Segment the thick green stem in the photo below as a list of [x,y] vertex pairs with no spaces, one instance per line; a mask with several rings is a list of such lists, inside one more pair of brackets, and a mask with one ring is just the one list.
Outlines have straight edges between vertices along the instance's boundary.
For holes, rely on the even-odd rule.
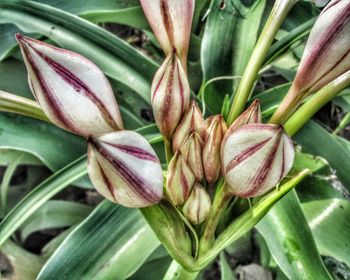
[[172,145],[171,141],[169,140],[164,136],[163,137],[165,149],[166,161],[169,166],[169,164],[173,156]]
[[350,71],[348,71],[324,87],[316,93],[295,112],[287,121],[284,126],[287,133],[292,136],[302,128],[307,121],[311,119],[311,117],[327,103],[333,99],[339,92],[346,88],[350,85]]
[[0,111],[10,112],[19,114],[45,121],[50,122],[41,109],[38,103],[32,100],[8,93],[0,90]]
[[227,121],[228,125],[232,124],[235,119],[239,116],[244,109],[247,102],[250,96],[252,89],[267,55],[277,32],[282,24],[287,14],[297,1],[295,0],[277,0],[271,12],[252,54],[245,70],[232,104]]
[[221,218],[225,212],[230,201],[232,196],[228,191],[226,183],[222,183],[217,192],[214,199],[206,224],[205,223],[203,234],[199,246],[199,256],[204,254],[211,248],[215,241],[215,233],[219,222]]
[[164,277],[163,276],[163,280],[192,280],[196,279],[200,271],[194,272],[190,272],[186,271],[183,267],[174,260],[173,260],[166,273]]

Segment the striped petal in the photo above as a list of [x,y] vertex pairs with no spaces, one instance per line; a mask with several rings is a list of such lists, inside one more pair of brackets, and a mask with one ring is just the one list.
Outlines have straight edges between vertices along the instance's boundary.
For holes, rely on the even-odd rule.
[[186,162],[179,151],[178,151],[169,163],[167,179],[166,185],[167,195],[174,205],[182,205],[186,201],[190,194],[192,188],[195,182],[195,176]]
[[208,135],[204,144],[202,153],[202,157],[205,174],[206,180],[210,183],[215,182],[218,178],[220,174],[221,169],[220,152],[221,144],[226,133],[227,129],[226,123],[221,115],[216,115],[212,120],[207,130]]
[[310,94],[318,90],[341,75],[350,70],[350,1],[346,0],[332,0],[322,11],[311,31],[302,59],[293,84],[285,98],[272,118],[273,123],[280,119],[284,122],[296,107]]
[[194,0],[140,0],[141,4],[146,17],[165,54],[168,55],[175,51],[182,61],[185,61],[187,55],[191,31],[192,21],[194,10]]
[[253,197],[261,195],[265,193],[278,184],[287,174],[291,168],[294,160],[294,149],[292,141],[284,131],[282,126],[277,125],[259,124],[249,124],[242,127],[231,134],[221,148],[221,160],[223,168],[223,173],[233,195],[241,197]]
[[109,200],[127,207],[137,208],[146,207],[157,203],[161,200],[163,192],[163,177],[161,165],[154,151],[148,142],[142,136],[135,132],[123,130],[107,134],[102,136],[88,139],[88,172],[91,180],[97,191]]
[[194,225],[200,224],[200,223],[204,222],[207,217],[208,217],[211,205],[211,202],[209,194],[206,191],[198,182],[193,188],[193,189],[188,199],[184,205],[183,208],[183,213],[188,220]]
[[202,147],[203,143],[200,137],[196,132],[192,132],[188,137],[181,149],[181,152],[183,157],[194,174],[197,180],[200,181],[204,178],[204,174],[202,160]]
[[152,106],[155,119],[160,132],[170,140],[172,136],[183,115],[189,107],[190,95],[190,89],[186,74],[179,60],[176,55],[169,55],[156,74],[153,81],[151,90],[152,94]]
[[190,107],[183,117],[174,134],[172,144],[174,153],[181,148],[187,138],[193,131],[197,133],[201,138],[204,142],[206,131],[205,122],[201,111],[196,102],[193,100]]
[[100,69],[89,60],[76,53],[55,47],[45,43],[17,34],[16,37],[20,46],[26,67],[28,72],[29,82],[32,92],[47,116],[53,123],[62,128],[86,137],[93,135],[98,135],[118,130],[123,128],[122,120],[120,114],[112,89],[108,81]]

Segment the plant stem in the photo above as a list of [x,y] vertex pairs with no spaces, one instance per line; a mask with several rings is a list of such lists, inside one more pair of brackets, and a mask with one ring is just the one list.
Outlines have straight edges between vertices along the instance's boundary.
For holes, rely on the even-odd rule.
[[251,56],[243,75],[243,76],[236,93],[227,120],[228,125],[232,124],[235,119],[239,116],[244,109],[258,75],[260,69],[263,64],[266,57],[272,44],[276,34],[283,22],[287,14],[297,1],[295,0],[277,0],[269,16]]
[[0,111],[10,112],[19,114],[27,116],[48,122],[50,122],[41,109],[38,103],[35,101],[15,95],[0,90]]
[[163,139],[165,148],[165,152],[167,165],[169,165],[170,162],[173,156],[172,146],[171,141],[164,136],[163,135]]
[[337,134],[344,129],[350,124],[350,113],[347,113],[341,121],[338,127],[334,130],[333,134],[335,135]]
[[333,99],[339,92],[346,88],[350,85],[350,71],[348,71],[324,87],[316,93],[295,112],[287,121],[284,126],[287,133],[292,136],[301,129],[308,120],[319,110],[327,103]]
[[166,273],[164,277],[163,276],[163,280],[192,280],[196,279],[200,271],[194,272],[190,272],[186,271],[183,267],[174,260],[173,260]]
[[220,219],[225,212],[230,201],[233,196],[228,192],[227,185],[222,181],[219,182],[218,190],[216,194],[212,205],[210,211],[206,224],[205,223],[203,234],[199,246],[199,256],[204,254],[211,248],[215,241],[215,233]]

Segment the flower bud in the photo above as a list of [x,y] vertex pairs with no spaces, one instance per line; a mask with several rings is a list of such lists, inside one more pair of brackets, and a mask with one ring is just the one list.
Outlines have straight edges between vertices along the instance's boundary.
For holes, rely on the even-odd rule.
[[192,21],[194,10],[194,0],[140,0],[141,4],[146,17],[151,27],[163,50],[168,57],[175,49],[176,54],[180,57],[182,62],[186,61],[191,31]]
[[175,206],[182,205],[187,199],[195,182],[195,176],[179,151],[178,151],[171,160],[169,164],[168,171],[166,186],[167,193],[169,198]]
[[317,91],[350,69],[350,1],[345,1],[333,0],[324,8],[312,29],[294,81],[289,91],[271,120],[273,122],[284,122],[304,99],[309,95]]
[[98,137],[93,137],[88,139],[88,170],[89,176],[94,186],[99,193],[108,199],[123,206],[135,208],[146,207],[157,203],[161,200],[163,192],[163,177],[161,165],[153,149],[147,141],[139,133],[124,130],[102,135]]
[[203,179],[204,175],[202,160],[202,147],[203,143],[200,137],[196,132],[192,132],[188,137],[185,142],[181,148],[181,152],[183,157],[194,174],[197,180],[200,181]]
[[203,165],[206,179],[210,183],[215,182],[218,178],[220,174],[221,167],[220,156],[220,149],[222,141],[227,131],[227,127],[222,115],[215,115],[211,120],[211,122],[207,130],[207,137],[203,147],[202,154]]
[[183,213],[188,220],[194,225],[196,225],[202,223],[208,216],[210,209],[211,205],[211,201],[209,196],[205,189],[198,183],[194,186],[194,187],[188,199],[185,203],[183,207]]
[[264,194],[280,182],[284,178],[291,168],[294,160],[294,148],[291,140],[280,125],[262,124],[248,124],[232,132],[227,138],[221,149],[221,160],[223,168],[223,174],[232,194],[241,197],[255,197]]
[[85,137],[99,135],[118,130],[123,128],[122,120],[120,114],[112,89],[108,81],[100,69],[92,62],[79,54],[52,46],[48,44],[17,34],[16,37],[20,46],[29,77],[29,83],[33,94],[48,118],[55,124],[60,127]]
[[175,152],[180,149],[191,132],[196,131],[203,141],[205,138],[206,132],[204,119],[201,111],[196,102],[193,100],[190,107],[181,120],[180,124],[178,126],[175,131],[172,143],[174,153]]
[[247,124],[252,123],[260,123],[262,122],[260,105],[260,101],[256,98],[249,107],[235,120],[229,128],[229,133]]
[[183,115],[189,107],[190,95],[190,89],[186,74],[179,60],[176,55],[169,55],[157,72],[154,78],[151,91],[152,93],[152,106],[155,119],[160,132],[170,140]]

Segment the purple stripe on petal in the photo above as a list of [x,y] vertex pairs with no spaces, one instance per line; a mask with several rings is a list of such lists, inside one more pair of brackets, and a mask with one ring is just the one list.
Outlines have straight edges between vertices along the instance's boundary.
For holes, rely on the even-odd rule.
[[102,101],[98,98],[90,88],[81,80],[70,71],[63,66],[53,60],[34,48],[29,45],[41,58],[45,60],[47,64],[51,66],[54,71],[65,81],[73,87],[77,93],[85,95],[88,98],[98,106],[103,116],[106,121],[113,129],[117,130],[118,128],[113,118]]
[[98,166],[104,182],[113,198],[117,201],[117,199],[114,193],[114,190],[113,185],[109,179],[106,175],[103,169],[97,159],[96,162]]
[[97,142],[92,139],[90,139],[91,142],[100,154],[113,166],[120,176],[120,178],[124,180],[128,186],[130,186],[132,191],[136,194],[143,200],[149,202],[154,202],[159,201],[159,195],[153,191],[152,186],[148,184],[140,178],[131,170],[120,160],[114,156],[112,157],[108,151],[104,148],[100,146]]
[[259,143],[248,148],[239,154],[230,161],[227,165],[225,172],[226,174],[230,172],[232,169],[236,167],[262,148],[270,141],[271,137]]
[[265,161],[264,162],[263,166],[256,172],[256,176],[254,176],[248,184],[253,186],[248,192],[240,194],[241,197],[248,197],[260,191],[264,186],[264,184],[268,176],[271,171],[271,167],[276,157],[277,156],[275,156],[278,150],[278,146],[279,146],[282,135],[283,129],[282,131],[282,127],[279,131],[273,146]]
[[[46,94],[43,95],[50,108],[55,116],[56,119],[60,122],[68,129],[72,131],[76,130],[74,123],[73,123],[66,117],[64,112],[60,110],[62,106],[55,96],[51,90],[50,86],[44,79],[42,74],[33,59],[27,48],[28,44],[24,43],[23,45],[22,43],[24,53],[26,54],[26,57],[30,63],[33,70],[37,77],[39,83],[40,83]],[[37,95],[34,90],[33,84],[31,84],[34,96],[36,97]],[[22,37],[18,36],[19,40],[22,40]]]
[[[169,40],[173,48],[174,46],[174,30],[172,20],[171,18],[168,4],[166,0],[161,0],[160,3],[160,8],[161,14],[165,28],[166,29]],[[175,0],[171,0],[173,1]]]
[[147,151],[144,150],[136,147],[134,146],[120,144],[116,144],[105,142],[104,143],[106,144],[114,147],[122,151],[123,152],[133,156],[140,159],[145,160],[156,162],[158,163],[159,161],[159,159],[155,156]]

